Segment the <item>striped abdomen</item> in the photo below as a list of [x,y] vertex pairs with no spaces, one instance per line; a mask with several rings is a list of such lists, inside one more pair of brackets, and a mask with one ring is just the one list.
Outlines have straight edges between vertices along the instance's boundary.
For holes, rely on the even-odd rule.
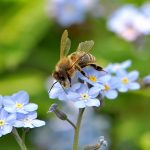
[[[81,57],[78,64],[79,64],[80,67],[84,67],[88,65],[88,64],[92,64],[96,62],[96,60],[94,56],[92,54],[88,53],[87,54],[84,52],[81,53],[80,51],[80,56],[78,57]],[[83,56],[83,57],[82,58],[82,56]]]

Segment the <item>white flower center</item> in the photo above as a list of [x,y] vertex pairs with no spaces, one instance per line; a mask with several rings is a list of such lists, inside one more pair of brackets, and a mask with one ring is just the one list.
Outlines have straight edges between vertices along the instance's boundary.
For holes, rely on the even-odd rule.
[[1,127],[5,125],[5,121],[4,120],[0,120],[0,127]]
[[88,100],[89,99],[89,95],[86,93],[82,94],[81,93],[81,98],[84,100]]
[[16,108],[21,109],[23,106],[24,105],[20,103],[16,103],[15,107],[16,105]]
[[27,123],[31,124],[32,122],[32,120],[27,118],[26,117],[23,121],[26,123]]
[[129,79],[127,77],[123,77],[121,80],[122,83],[125,84],[125,85],[129,83]]
[[96,82],[97,81],[97,77],[93,75],[91,75],[90,77],[89,75],[89,80],[93,82]]

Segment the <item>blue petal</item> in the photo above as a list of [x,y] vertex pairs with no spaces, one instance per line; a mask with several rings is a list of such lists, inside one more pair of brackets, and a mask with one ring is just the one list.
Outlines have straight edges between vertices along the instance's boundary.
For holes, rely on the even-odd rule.
[[114,99],[118,96],[118,92],[115,90],[110,90],[106,92],[105,95],[108,99]]
[[111,79],[111,75],[108,74],[108,75],[103,76],[99,78],[99,80],[101,83],[105,83]]
[[32,121],[31,123],[27,122],[24,122],[24,128],[34,128],[34,126],[32,125]]
[[79,101],[75,102],[75,106],[78,108],[85,108],[86,106],[84,100],[83,101]]
[[7,107],[8,106],[4,107],[4,110],[10,113],[15,113],[17,111],[15,106],[13,106],[9,107],[11,106]]
[[133,71],[129,73],[128,76],[128,77],[130,81],[134,81],[138,79],[139,75],[139,72],[137,71]]
[[8,116],[8,113],[3,109],[1,109],[0,112],[0,119],[4,120],[3,119],[5,120]]
[[89,92],[89,96],[92,98],[96,98],[99,94],[101,90],[102,89],[97,87],[94,87],[90,88]]
[[10,124],[13,124],[16,119],[16,114],[11,114],[7,117],[6,121]]
[[13,128],[11,125],[4,125],[2,132],[3,135],[7,134],[11,132]]
[[129,83],[128,88],[131,90],[136,90],[140,89],[140,84],[135,82],[131,82],[133,83]]
[[38,109],[38,105],[33,103],[31,103],[27,104],[25,107],[24,105],[24,110],[26,111],[30,111],[28,112],[33,111],[34,111]]
[[88,88],[87,84],[82,84],[81,86],[77,91],[77,92],[82,93],[87,93],[89,89]]
[[14,105],[15,105],[15,103],[11,97],[9,96],[5,96],[3,99],[3,105],[5,106],[9,106],[10,107]]
[[46,123],[45,122],[41,120],[36,119],[32,121],[32,124],[36,127],[40,127],[45,125]]
[[97,99],[90,99],[86,102],[86,106],[92,107],[90,106],[96,106],[96,107],[100,106],[100,101]]
[[127,86],[123,85],[121,85],[118,89],[119,92],[127,92],[128,90]]
[[132,64],[131,60],[128,60],[123,62],[122,61],[121,65],[123,69],[125,69],[131,66],[131,62]]
[[19,120],[16,120],[13,126],[17,128],[19,128],[24,127],[24,122]]
[[27,118],[32,120],[37,118],[37,112],[33,111],[35,112],[32,112],[26,115],[28,116],[26,116]]
[[23,91],[19,91],[19,92],[12,95],[13,100],[16,102],[22,103],[23,104],[27,104],[29,101],[29,96],[27,92]]
[[72,91],[75,91],[80,88],[82,84],[80,83],[75,83],[77,84],[73,84],[71,88]]
[[67,95],[67,99],[72,101],[76,101],[79,100],[80,94],[79,93],[71,92]]

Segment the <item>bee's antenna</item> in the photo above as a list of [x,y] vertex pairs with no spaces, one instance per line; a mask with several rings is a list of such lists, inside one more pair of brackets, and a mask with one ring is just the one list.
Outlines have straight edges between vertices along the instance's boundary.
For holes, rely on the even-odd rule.
[[[50,93],[55,84],[59,82],[59,83],[61,82],[58,81],[54,82],[50,89],[49,88],[48,93]],[[65,93],[67,94],[63,86],[60,84]]]
[[57,81],[55,82],[54,82],[50,89],[49,88],[48,92],[49,94],[54,86],[58,81]]

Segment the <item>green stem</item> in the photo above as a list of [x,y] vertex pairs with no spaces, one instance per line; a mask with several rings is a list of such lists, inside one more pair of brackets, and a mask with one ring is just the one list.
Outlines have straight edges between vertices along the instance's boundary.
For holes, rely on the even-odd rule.
[[79,137],[80,127],[82,119],[83,113],[85,109],[86,108],[81,108],[83,109],[79,109],[79,112],[77,121],[75,130],[74,135],[74,141],[73,146],[73,150],[78,150],[78,143]]
[[74,123],[70,120],[67,118],[66,120],[75,130],[76,128],[76,127]]
[[18,130],[17,132],[16,127],[15,129],[14,127],[12,132],[15,138],[21,149],[22,150],[27,150],[27,149],[23,141],[19,135]]

